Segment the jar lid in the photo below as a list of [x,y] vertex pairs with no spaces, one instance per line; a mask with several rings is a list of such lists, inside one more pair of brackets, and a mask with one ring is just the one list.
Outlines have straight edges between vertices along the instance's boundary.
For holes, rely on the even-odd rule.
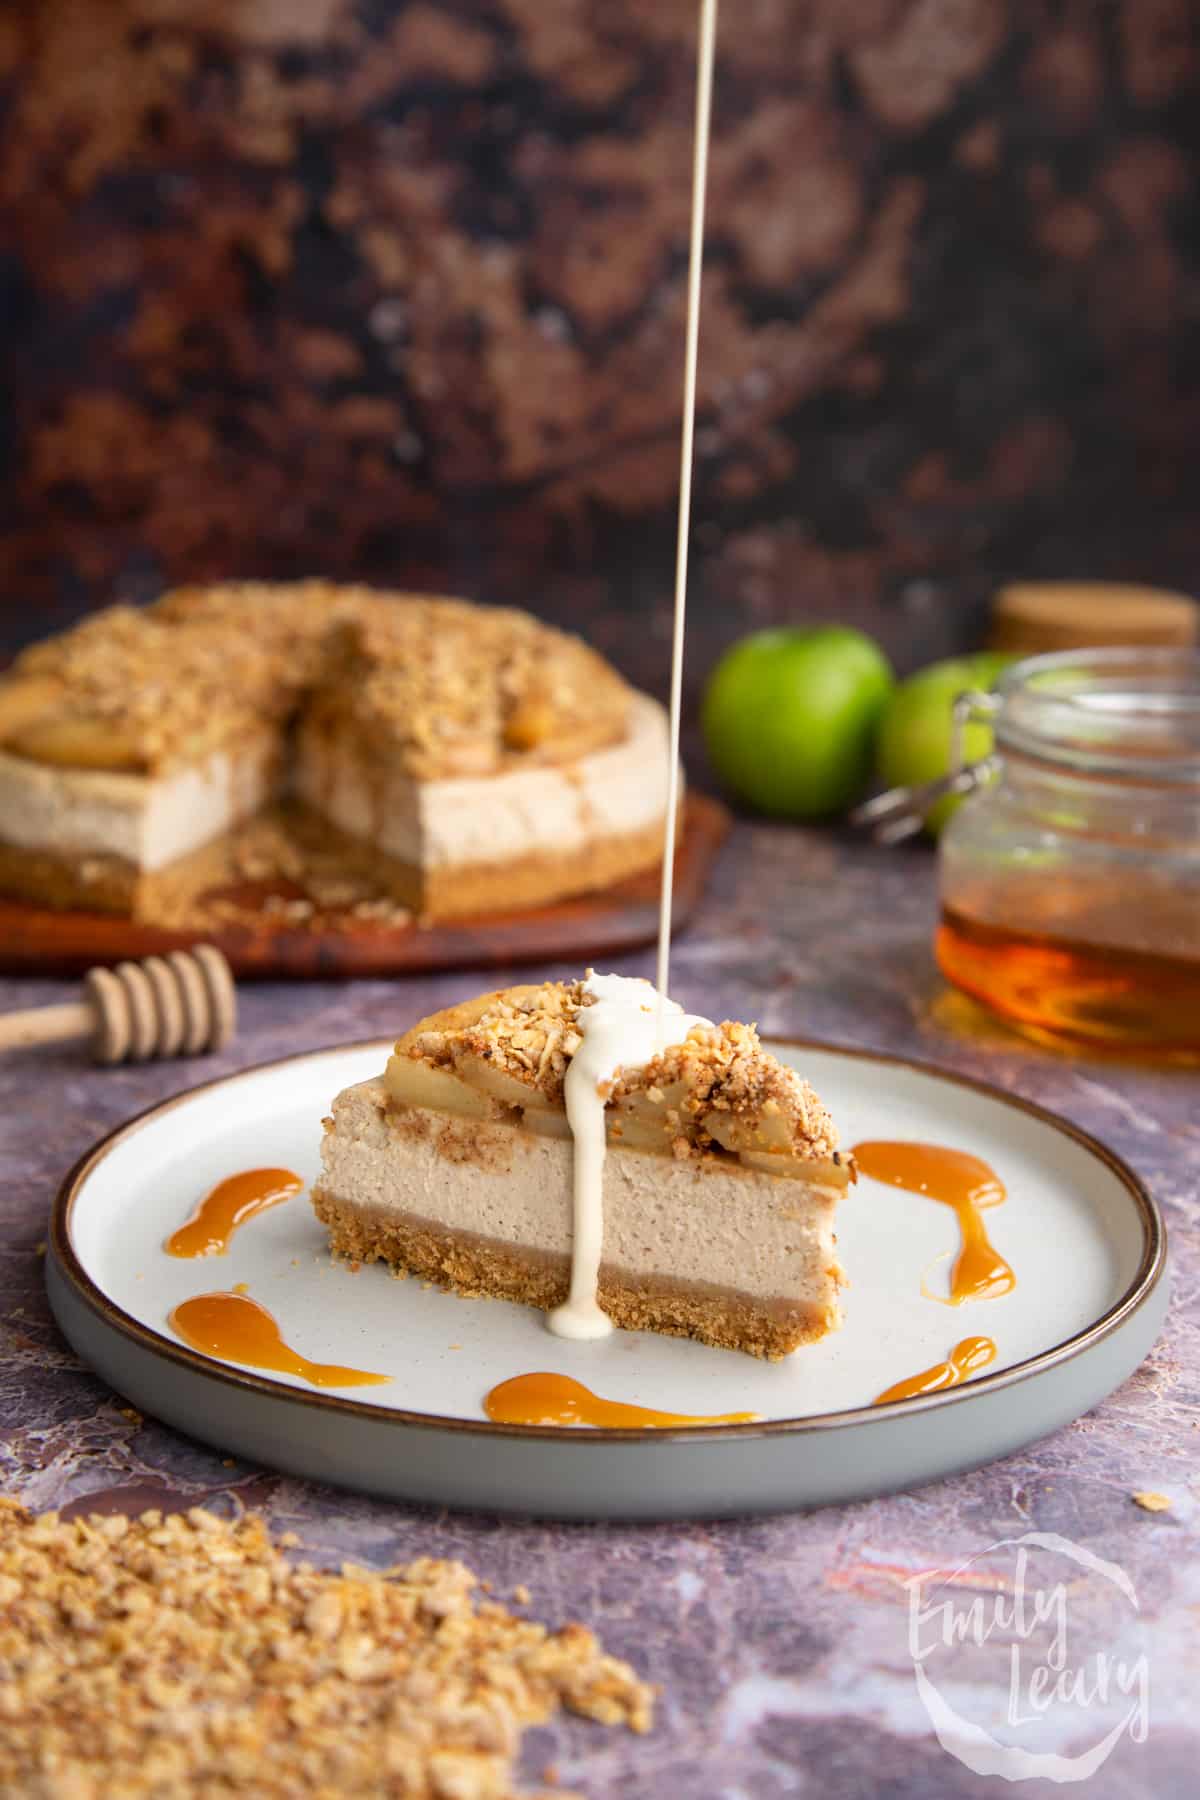
[[1089,647],[1190,646],[1200,637],[1200,608],[1185,595],[1140,585],[1104,582],[1055,581],[1013,583],[999,590],[995,596],[988,642],[993,650],[1025,654]]

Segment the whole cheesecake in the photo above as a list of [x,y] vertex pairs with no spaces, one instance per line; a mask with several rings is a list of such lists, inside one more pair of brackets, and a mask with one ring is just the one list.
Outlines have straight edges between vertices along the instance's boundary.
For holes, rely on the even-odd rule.
[[25,651],[0,683],[0,891],[47,905],[152,916],[162,886],[187,874],[198,883],[227,833],[286,794],[318,823],[327,846],[405,907],[432,918],[530,907],[600,887],[652,866],[661,855],[668,749],[665,713],[585,644],[516,610],[313,582],[284,586],[244,584],[176,591],[145,611],[115,606]]

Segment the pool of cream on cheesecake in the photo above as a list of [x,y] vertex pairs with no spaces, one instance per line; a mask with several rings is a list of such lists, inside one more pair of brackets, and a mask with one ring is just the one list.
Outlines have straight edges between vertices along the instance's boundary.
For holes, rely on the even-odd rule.
[[499,864],[537,853],[561,854],[579,850],[606,836],[618,836],[660,824],[666,801],[667,721],[661,705],[637,693],[631,701],[628,734],[618,743],[581,757],[566,767],[539,766],[484,776],[413,781],[404,777],[381,784],[379,765],[366,762],[353,741],[300,725],[293,778],[299,797],[343,831],[403,861],[433,869]]
[[694,1025],[710,1026],[710,1021],[687,1013],[645,981],[589,971],[584,986],[593,1003],[580,1009],[575,1025],[582,1041],[569,1062],[564,1085],[565,1106],[573,1140],[572,1266],[568,1299],[546,1316],[551,1331],[568,1339],[589,1340],[609,1335],[613,1324],[596,1300],[605,1230],[603,1180],[607,1152],[605,1105],[618,1070],[643,1068],[657,1051],[683,1043]]

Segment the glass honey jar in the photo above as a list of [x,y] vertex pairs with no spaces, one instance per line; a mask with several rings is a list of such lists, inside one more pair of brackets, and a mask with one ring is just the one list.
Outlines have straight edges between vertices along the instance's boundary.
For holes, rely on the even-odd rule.
[[1066,652],[1030,658],[1009,668],[993,693],[966,695],[959,703],[957,724],[987,717],[994,730],[994,754],[963,784],[977,787],[952,817],[941,838],[939,965],[948,980],[1011,1021],[1068,1039],[1160,1053],[1200,1056],[1200,653],[1182,650],[1112,649]]

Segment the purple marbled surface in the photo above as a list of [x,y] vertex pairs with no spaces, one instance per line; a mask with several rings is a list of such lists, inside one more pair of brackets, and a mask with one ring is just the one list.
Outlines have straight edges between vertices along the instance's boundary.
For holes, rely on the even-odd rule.
[[[932,964],[933,861],[925,851],[886,852],[795,829],[740,826],[674,963],[673,990],[684,1003],[717,1016],[757,1018],[763,1030],[906,1053],[984,1078],[1051,1106],[1107,1141],[1143,1175],[1165,1211],[1171,1233],[1174,1295],[1167,1331],[1143,1368],[1108,1401],[1074,1425],[998,1464],[903,1496],[761,1521],[585,1527],[459,1516],[380,1503],[237,1465],[149,1421],[137,1422],[70,1354],[47,1313],[38,1250],[51,1193],[73,1159],[117,1121],[198,1079],[301,1049],[395,1031],[418,1015],[485,984],[472,971],[423,981],[246,987],[239,1038],[218,1060],[99,1072],[63,1051],[9,1055],[0,1066],[5,1127],[0,1195],[0,1444],[5,1489],[35,1508],[244,1502],[299,1533],[315,1558],[381,1564],[419,1554],[461,1557],[505,1595],[525,1581],[537,1617],[582,1619],[664,1689],[655,1732],[645,1740],[571,1720],[530,1735],[523,1771],[531,1784],[550,1760],[564,1781],[598,1799],[649,1800],[672,1790],[693,1800],[775,1800],[775,1796],[973,1796],[1008,1787],[998,1777],[973,1774],[939,1747],[917,1692],[908,1645],[908,1574],[974,1557],[996,1574],[1011,1566],[988,1546],[1031,1530],[1057,1533],[1123,1569],[1138,1594],[1137,1640],[1149,1659],[1149,1735],[1141,1745],[1124,1738],[1086,1786],[1092,1795],[1167,1796],[1196,1791],[1195,1692],[1200,1681],[1197,1475],[1200,1384],[1200,1110],[1196,1072],[1072,1058],[1021,1041],[945,990]],[[975,1715],[1004,1699],[995,1670],[963,1652],[954,1673]],[[1058,1749],[1096,1741],[1095,1718],[1062,1705],[1053,1724]],[[6,1010],[61,998],[59,983],[6,982],[0,1001]],[[1148,1488],[1170,1497],[1170,1511],[1148,1514],[1130,1496]],[[651,973],[650,953],[622,964],[629,973]]]

